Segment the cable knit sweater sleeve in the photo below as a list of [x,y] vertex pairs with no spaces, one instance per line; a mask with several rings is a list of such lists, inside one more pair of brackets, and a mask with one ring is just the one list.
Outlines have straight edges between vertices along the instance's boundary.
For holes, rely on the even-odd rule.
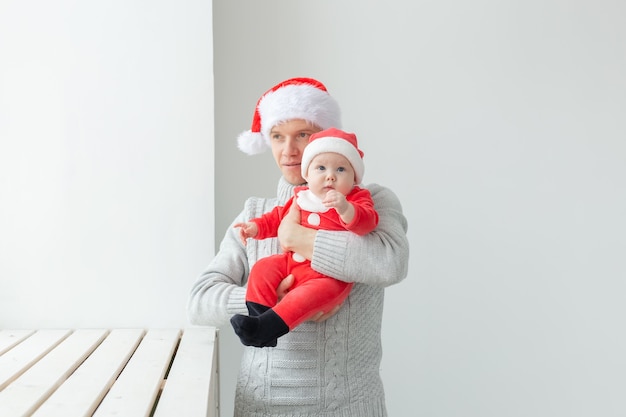
[[248,314],[245,305],[245,293],[244,280],[249,272],[249,265],[246,250],[239,238],[237,230],[233,227],[234,223],[245,221],[243,211],[233,222],[228,229],[220,245],[219,251],[193,285],[187,307],[189,321],[196,325],[221,326],[225,325],[233,314]]
[[312,264],[312,268],[319,272],[347,282],[358,282],[371,285],[382,286],[388,286],[399,282],[407,276],[408,270],[409,246],[406,234],[408,226],[399,199],[390,189],[376,184],[372,184],[367,187],[371,193],[374,201],[375,208],[379,215],[379,222],[377,228],[372,232],[361,237],[349,232],[325,231],[318,231],[315,243]]

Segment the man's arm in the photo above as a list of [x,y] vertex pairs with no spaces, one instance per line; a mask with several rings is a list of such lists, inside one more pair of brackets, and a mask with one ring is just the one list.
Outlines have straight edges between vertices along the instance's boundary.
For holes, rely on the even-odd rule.
[[227,324],[233,314],[246,314],[244,278],[248,275],[249,270],[248,261],[245,248],[238,236],[238,230],[231,226],[244,220],[241,214],[227,230],[226,234],[220,245],[219,251],[193,285],[188,302],[187,308],[188,318],[191,324],[198,325],[221,326]]

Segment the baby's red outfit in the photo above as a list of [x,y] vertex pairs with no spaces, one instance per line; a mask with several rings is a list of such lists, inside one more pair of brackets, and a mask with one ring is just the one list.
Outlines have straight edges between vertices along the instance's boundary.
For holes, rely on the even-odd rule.
[[[260,259],[251,269],[247,286],[246,301],[252,315],[260,315],[271,308],[290,330],[320,311],[327,311],[339,304],[347,297],[353,284],[341,281],[314,271],[309,260],[294,252],[287,252]],[[263,239],[277,236],[278,226],[294,203],[301,211],[301,225],[318,230],[352,231],[360,236],[373,231],[378,222],[378,217],[369,191],[356,186],[345,198],[354,205],[355,213],[353,220],[348,224],[344,223],[335,209],[325,207],[317,197],[304,185],[294,190],[294,196],[284,206],[280,206],[260,217],[252,220],[258,227],[258,233],[255,239]],[[277,303],[276,289],[282,280],[289,274],[293,274],[294,282],[288,293]],[[276,334],[252,344],[262,346],[274,346]]]

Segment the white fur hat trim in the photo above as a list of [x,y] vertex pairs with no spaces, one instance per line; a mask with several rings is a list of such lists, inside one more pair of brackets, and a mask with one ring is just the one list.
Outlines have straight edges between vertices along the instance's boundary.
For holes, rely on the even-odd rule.
[[[240,150],[250,155],[261,153],[270,148],[270,139],[269,134],[272,128],[280,123],[295,119],[303,119],[323,129],[334,127],[341,128],[341,115],[339,106],[335,99],[330,95],[319,82],[311,79],[293,79],[280,84],[263,95],[256,106],[253,122],[253,127],[238,136],[238,146]],[[314,81],[319,86],[313,85]]]
[[311,141],[304,150],[301,165],[301,174],[304,179],[307,179],[308,168],[313,158],[320,153],[331,152],[340,154],[347,158],[355,172],[355,182],[357,185],[361,183],[364,173],[364,165],[362,157],[357,148],[345,139],[337,137],[321,137]]

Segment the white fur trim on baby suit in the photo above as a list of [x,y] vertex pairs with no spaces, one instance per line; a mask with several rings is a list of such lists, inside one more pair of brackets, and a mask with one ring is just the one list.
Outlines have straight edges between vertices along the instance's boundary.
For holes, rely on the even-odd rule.
[[331,152],[340,154],[347,158],[355,172],[355,182],[358,186],[363,179],[364,171],[364,165],[363,160],[357,149],[351,144],[343,138],[331,137],[323,137],[314,140],[304,149],[301,167],[301,174],[303,178],[307,179],[308,168],[313,158],[320,153]]

